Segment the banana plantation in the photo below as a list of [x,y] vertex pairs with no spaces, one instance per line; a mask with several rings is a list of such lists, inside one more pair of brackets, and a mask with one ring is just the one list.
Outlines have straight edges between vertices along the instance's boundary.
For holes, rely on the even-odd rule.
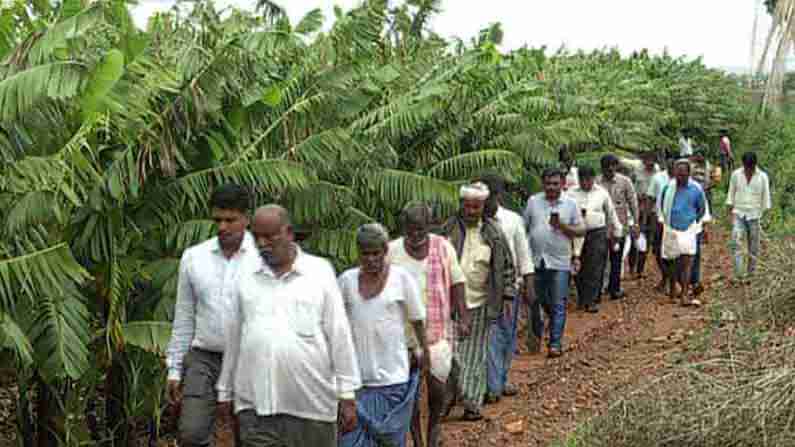
[[179,258],[184,249],[215,234],[206,203],[215,185],[233,181],[251,188],[258,204],[278,202],[291,209],[303,246],[343,267],[354,261],[353,233],[357,225],[376,220],[395,230],[397,211],[409,200],[431,201],[443,217],[457,206],[457,185],[486,169],[497,169],[511,179],[516,200],[538,187],[538,171],[557,162],[559,147],[570,148],[584,164],[609,151],[631,154],[675,146],[681,128],[691,129],[698,142],[716,141],[720,129],[743,127],[751,116],[738,83],[696,61],[638,53],[623,57],[611,49],[586,54],[528,46],[508,53],[499,50],[503,31],[498,24],[485,24],[482,33],[470,41],[443,39],[430,28],[439,0],[366,0],[357,8],[324,18],[319,8],[293,24],[277,6],[264,1],[256,11],[219,10],[211,1],[191,2],[191,10],[155,15],[144,30],[134,26],[126,0],[5,1],[0,18],[0,333],[3,372],[16,382],[16,438],[20,446],[130,445],[140,439],[142,427],[156,440],[165,406],[162,395],[165,373],[160,354],[170,333]]

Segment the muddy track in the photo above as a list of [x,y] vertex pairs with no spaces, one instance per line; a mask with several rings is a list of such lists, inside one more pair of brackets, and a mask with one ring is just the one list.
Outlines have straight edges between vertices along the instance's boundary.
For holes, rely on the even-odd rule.
[[[485,421],[474,423],[460,421],[461,408],[454,410],[444,427],[446,445],[470,447],[481,446],[545,446],[564,437],[579,423],[606,408],[611,398],[619,395],[669,363],[673,354],[687,350],[687,339],[696,334],[704,322],[704,308],[684,308],[670,303],[667,298],[652,290],[659,277],[653,264],[646,279],[625,281],[624,286],[629,298],[619,301],[603,303],[601,312],[595,315],[579,312],[570,306],[565,338],[566,352],[562,358],[551,360],[540,354],[530,355],[523,351],[514,361],[511,373],[511,381],[518,386],[520,394],[484,408]],[[703,279],[707,288],[704,297],[708,299],[711,290],[722,285],[719,274],[728,272],[729,256],[724,237],[715,233],[712,244],[705,247]]]

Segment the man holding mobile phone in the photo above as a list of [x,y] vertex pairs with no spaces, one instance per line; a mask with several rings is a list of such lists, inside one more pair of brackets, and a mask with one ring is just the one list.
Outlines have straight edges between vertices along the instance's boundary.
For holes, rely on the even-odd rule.
[[569,197],[561,194],[563,179],[563,174],[559,169],[551,168],[544,171],[542,178],[544,191],[530,197],[523,216],[528,229],[529,242],[535,268],[534,285],[536,298],[531,307],[532,330],[528,337],[528,347],[531,352],[538,352],[544,333],[544,323],[541,314],[542,306],[550,319],[549,357],[559,357],[562,353],[562,338],[565,326],[567,301],[572,264],[580,262],[572,257],[572,239],[585,235],[585,229],[580,212],[575,201]]

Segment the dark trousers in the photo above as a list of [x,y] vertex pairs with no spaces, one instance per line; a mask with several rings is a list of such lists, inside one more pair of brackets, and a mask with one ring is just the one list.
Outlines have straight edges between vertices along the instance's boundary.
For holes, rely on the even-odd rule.
[[179,424],[180,445],[184,447],[205,447],[210,446],[213,439],[216,417],[217,396],[215,386],[220,374],[223,354],[193,348],[185,356],[183,360],[183,376],[182,380],[183,394]]
[[588,231],[586,235],[581,255],[581,270],[575,278],[577,290],[578,304],[582,306],[589,306],[595,303],[601,293],[603,285],[603,278],[608,256],[608,247],[607,228]]
[[618,250],[614,250],[614,246],[609,247],[610,276],[609,277],[608,288],[607,290],[609,294],[617,294],[621,289],[621,273],[624,249],[625,248],[626,238],[622,237],[618,244]]
[[693,259],[693,266],[692,264],[690,283],[692,285],[697,285],[701,283],[701,257],[703,241],[703,232],[698,234],[697,239],[697,244],[696,253]]
[[284,414],[268,416],[258,416],[254,410],[244,410],[238,414],[240,429],[240,447],[337,447],[337,424],[300,418]]

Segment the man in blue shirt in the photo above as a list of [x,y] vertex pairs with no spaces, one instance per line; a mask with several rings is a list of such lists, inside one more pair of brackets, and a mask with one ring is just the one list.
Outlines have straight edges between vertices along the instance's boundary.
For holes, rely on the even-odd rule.
[[693,305],[688,289],[690,281],[693,259],[697,251],[697,224],[703,219],[706,209],[706,203],[703,189],[695,182],[690,181],[691,164],[686,160],[678,160],[675,166],[675,181],[671,182],[664,188],[659,200],[659,206],[667,234],[663,236],[667,243],[663,242],[663,257],[674,261],[673,272],[671,276],[670,295],[673,300],[677,298],[675,283],[679,284],[678,298],[683,305]]
[[551,168],[544,171],[542,178],[544,191],[530,196],[523,216],[528,229],[528,237],[535,268],[534,286],[536,299],[531,305],[532,328],[528,337],[528,345],[531,352],[538,352],[544,333],[544,321],[541,314],[542,305],[550,320],[549,357],[559,357],[562,353],[561,341],[565,326],[566,314],[566,304],[572,265],[579,266],[579,259],[573,258],[572,239],[585,235],[585,227],[576,203],[571,197],[561,195],[562,186],[564,175],[559,169]]

